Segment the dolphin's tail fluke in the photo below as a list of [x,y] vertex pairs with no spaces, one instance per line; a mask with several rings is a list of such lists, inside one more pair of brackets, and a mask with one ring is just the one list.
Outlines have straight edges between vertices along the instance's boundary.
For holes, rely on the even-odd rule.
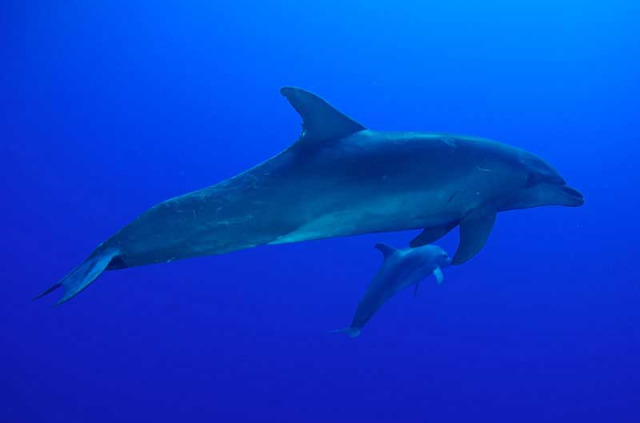
[[86,260],[76,267],[57,283],[52,286],[36,297],[35,296],[34,300],[42,297],[62,287],[64,291],[62,298],[55,305],[59,305],[71,299],[83,290],[95,280],[107,267],[114,257],[116,257],[119,253],[117,249],[107,250],[98,249]]
[[346,328],[329,331],[331,333],[343,333],[347,334],[350,338],[354,338],[359,336],[361,333],[361,328],[348,327]]

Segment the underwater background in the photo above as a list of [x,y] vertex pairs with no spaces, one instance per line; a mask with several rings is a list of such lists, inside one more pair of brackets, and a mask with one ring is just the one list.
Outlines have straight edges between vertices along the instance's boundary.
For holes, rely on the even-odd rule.
[[[0,5],[0,156],[2,263],[0,290],[0,422],[174,422],[178,421],[375,422],[640,422],[640,291],[639,264],[640,4],[632,1],[283,1],[3,1]],[[308,88],[371,129],[449,132],[491,138],[539,154],[586,196],[582,208],[547,207],[501,214],[486,247],[470,263],[445,269],[445,283],[424,282],[416,299],[407,289],[384,306],[356,340],[326,332],[348,325],[361,295],[381,263],[376,241],[403,247],[419,232],[380,234],[257,248],[234,253],[106,273],[75,300],[54,309],[51,296],[34,303],[30,300],[82,261],[98,244],[156,202],[221,181],[281,151],[300,136],[300,118],[278,91],[287,84]],[[452,254],[458,241],[456,231],[437,243]]]

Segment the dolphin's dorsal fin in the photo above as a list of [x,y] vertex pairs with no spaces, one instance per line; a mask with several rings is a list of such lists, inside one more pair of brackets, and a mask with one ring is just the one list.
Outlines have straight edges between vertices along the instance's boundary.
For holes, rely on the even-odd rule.
[[457,265],[464,263],[475,255],[482,249],[490,234],[496,219],[496,211],[479,210],[471,213],[460,222],[460,239],[458,248],[452,261],[452,264]]
[[394,254],[397,250],[393,247],[387,244],[381,243],[376,243],[374,247],[380,251],[381,251],[385,259]]
[[313,142],[334,139],[342,138],[365,129],[365,127],[339,111],[322,99],[314,94],[299,88],[291,87],[284,87],[280,91],[300,115],[303,121],[302,126],[303,130],[299,141],[309,141]]

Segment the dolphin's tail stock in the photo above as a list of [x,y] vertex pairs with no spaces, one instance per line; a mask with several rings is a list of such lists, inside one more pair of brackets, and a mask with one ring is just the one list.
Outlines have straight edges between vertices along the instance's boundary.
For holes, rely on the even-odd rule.
[[119,253],[118,249],[103,250],[99,248],[83,262],[77,266],[58,282],[33,299],[38,299],[62,287],[65,293],[55,305],[59,305],[71,299],[83,290],[89,285],[107,268],[109,264]]
[[361,333],[361,328],[348,327],[346,328],[334,330],[329,331],[329,333],[343,333],[347,334],[350,338],[354,338],[359,336]]

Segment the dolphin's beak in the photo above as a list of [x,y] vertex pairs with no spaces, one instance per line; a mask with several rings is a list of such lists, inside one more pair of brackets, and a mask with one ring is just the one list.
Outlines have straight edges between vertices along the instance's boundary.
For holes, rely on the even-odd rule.
[[561,189],[563,200],[563,205],[569,207],[576,207],[584,205],[584,196],[577,190],[567,185],[563,185]]

